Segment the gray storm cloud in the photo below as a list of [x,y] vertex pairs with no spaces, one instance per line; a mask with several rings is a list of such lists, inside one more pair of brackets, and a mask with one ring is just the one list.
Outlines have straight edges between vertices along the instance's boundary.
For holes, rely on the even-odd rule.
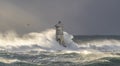
[[119,32],[120,24],[120,18],[119,20],[120,14],[120,10],[119,5],[120,7],[120,1],[118,0],[0,0],[0,31],[2,32],[10,30],[14,30],[17,32],[22,34],[32,32],[37,32],[42,31],[46,29],[53,28],[57,21],[61,20],[64,24],[65,29],[68,33],[82,35],[112,35],[110,34],[116,35],[120,35],[120,30]]
[[24,11],[22,8],[18,7],[13,4],[10,3],[6,1],[1,1],[0,4],[0,29],[1,31],[5,31],[5,32],[10,30],[14,30],[19,32],[22,33],[22,31],[25,32],[27,32],[27,30],[30,31],[30,28],[32,28],[33,30],[37,28],[33,27],[30,27],[29,28],[27,27],[31,25],[30,24],[34,26],[39,26],[37,25],[38,23],[37,24],[38,20],[36,16],[35,18],[32,14],[29,14],[29,12]]

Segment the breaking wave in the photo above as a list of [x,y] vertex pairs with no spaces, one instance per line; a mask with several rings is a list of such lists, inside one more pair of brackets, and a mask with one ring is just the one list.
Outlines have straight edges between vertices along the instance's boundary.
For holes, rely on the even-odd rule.
[[0,62],[7,63],[8,64],[16,62],[20,62],[20,60],[14,59],[9,59],[0,57]]
[[46,51],[58,50],[62,50],[69,49],[74,50],[78,48],[77,44],[71,39],[74,37],[66,32],[64,32],[65,44],[66,42],[67,48],[64,47],[58,44],[58,43],[55,39],[55,30],[53,29],[49,29],[40,33],[37,33],[35,32],[27,34],[21,37],[19,37],[16,33],[12,31],[4,34],[0,34],[0,48],[1,50],[14,51],[28,51],[35,50],[44,51],[48,50]]
[[74,53],[72,52],[78,53],[82,53],[86,54],[103,52],[117,52],[117,54],[120,50],[119,47],[120,49],[120,41],[118,40],[110,39],[112,40],[103,39],[105,40],[98,40],[88,41],[84,43],[84,42],[79,44],[78,42],[78,44],[76,43],[72,40],[73,38],[74,37],[66,32],[64,32],[64,37],[65,43],[67,46],[66,48],[60,45],[59,44],[55,39],[55,29],[49,29],[44,31],[39,33],[35,32],[30,33],[22,36],[23,37],[19,37],[16,33],[12,31],[4,34],[1,33],[0,36],[0,50],[7,51],[16,52],[37,51],[62,51],[62,50],[66,53]]
[[84,49],[91,49],[101,52],[107,52],[116,53],[120,53],[120,40],[112,39],[104,39],[100,40],[95,40],[87,41],[84,43],[80,43],[79,48]]
[[[0,60],[1,58],[0,62],[7,64],[18,64],[20,61],[20,63],[33,64],[46,64],[46,62],[50,62],[46,65],[52,64],[50,65],[52,66],[56,63],[55,62],[59,64],[64,62],[66,64],[68,62],[75,64],[81,64],[83,66],[83,65],[95,62],[109,62],[110,60],[105,58],[119,58],[120,56],[120,52],[119,54],[120,48],[120,40],[112,39],[104,39],[100,40],[96,39],[88,41],[81,42],[83,41],[82,39],[78,39],[80,42],[75,42],[71,39],[74,39],[74,37],[66,32],[64,32],[64,37],[65,43],[67,46],[68,47],[64,47],[60,45],[59,44],[55,39],[55,29],[49,29],[39,33],[35,32],[30,33],[22,36],[22,37],[19,36],[14,32],[13,31],[6,33],[3,34],[2,32],[0,35],[0,56],[1,54]],[[3,52],[3,53],[1,52],[2,50]],[[4,52],[7,51],[9,52]]]

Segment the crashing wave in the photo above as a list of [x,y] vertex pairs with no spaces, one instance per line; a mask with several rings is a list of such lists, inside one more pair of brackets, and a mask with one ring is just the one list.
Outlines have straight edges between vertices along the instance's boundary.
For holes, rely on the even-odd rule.
[[77,44],[71,39],[74,37],[66,32],[64,32],[65,44],[66,42],[67,48],[64,47],[60,45],[59,44],[55,39],[55,30],[53,29],[49,29],[40,33],[37,33],[35,32],[27,34],[21,37],[20,37],[14,32],[10,32],[6,34],[0,34],[0,48],[4,50],[11,51],[26,51],[37,50],[41,51],[45,50],[43,51],[56,50],[63,50],[72,49],[70,50],[74,49],[73,50],[78,48]]

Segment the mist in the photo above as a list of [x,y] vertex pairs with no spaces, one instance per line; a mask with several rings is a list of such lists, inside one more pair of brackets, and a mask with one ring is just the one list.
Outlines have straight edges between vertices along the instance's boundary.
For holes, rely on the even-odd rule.
[[120,22],[120,18],[119,20],[120,14],[120,8],[119,10],[120,3],[119,5],[120,1],[118,0],[73,0],[34,0],[35,1],[31,0],[1,0],[0,3],[0,32],[3,32],[14,31],[17,33],[22,35],[27,33],[34,32],[40,32],[50,28],[54,28],[54,25],[60,20],[63,22],[64,26],[64,30],[69,33],[75,35],[120,35],[120,30],[119,32],[120,25],[119,27]]

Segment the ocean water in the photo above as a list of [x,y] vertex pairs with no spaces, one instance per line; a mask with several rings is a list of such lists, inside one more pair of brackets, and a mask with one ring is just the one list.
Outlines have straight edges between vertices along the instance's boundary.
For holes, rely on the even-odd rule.
[[13,31],[5,33],[0,33],[0,66],[120,66],[120,36],[108,35],[102,35],[84,36],[79,36],[81,35],[73,36],[66,32],[64,32],[65,43],[67,46],[66,48],[58,44],[56,40],[55,39],[55,30],[53,29],[49,29],[38,33],[34,32],[21,36],[18,35],[14,32]]

